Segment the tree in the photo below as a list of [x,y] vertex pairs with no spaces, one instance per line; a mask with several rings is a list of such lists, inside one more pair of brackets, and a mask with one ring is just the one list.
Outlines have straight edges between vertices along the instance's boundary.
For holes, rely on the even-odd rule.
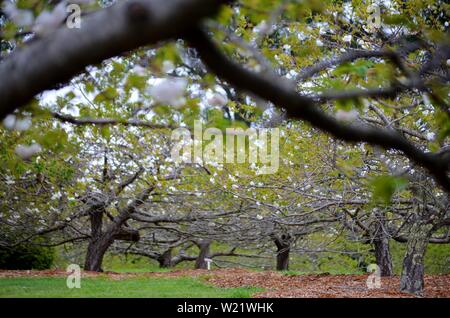
[[[1,137],[14,136],[2,148],[8,168],[1,172],[5,182],[17,182],[10,177],[34,179],[34,174],[25,174],[40,151],[45,158],[66,152],[83,159],[94,158],[91,163],[60,157],[77,163],[77,175],[47,179],[52,188],[47,189],[40,170],[51,171],[49,166],[40,164],[32,170],[38,181],[32,184],[42,197],[38,211],[51,207],[64,212],[64,217],[48,213],[43,218],[27,211],[25,201],[18,202],[4,184],[2,206],[12,215],[19,215],[19,221],[7,222],[6,228],[15,228],[3,240],[8,244],[60,231],[62,242],[89,240],[86,269],[101,270],[102,256],[116,240],[139,238],[133,227],[140,224],[171,224],[172,230],[188,229],[189,236],[196,235],[210,223],[217,225],[204,232],[199,266],[207,253],[209,240],[252,242],[269,232],[278,248],[279,268],[287,269],[288,255],[297,238],[323,230],[322,224],[353,221],[374,246],[376,258],[387,276],[392,272],[389,257],[389,237],[408,243],[401,289],[419,294],[423,288],[423,267],[421,262],[429,240],[447,240],[448,236],[437,238],[447,228],[446,201],[450,187],[448,80],[448,62],[450,55],[448,28],[439,13],[449,9],[443,1],[392,1],[382,7],[380,21],[373,23],[369,3],[342,1],[253,1],[185,0],[181,1],[137,0],[132,2],[118,2],[104,8],[95,5],[87,6],[80,29],[70,29],[64,23],[67,17],[60,13],[64,2],[36,5],[33,1],[9,3],[0,19],[2,30],[2,60],[0,64],[0,117],[11,131]],[[311,177],[318,193],[304,187],[288,187],[290,180],[281,175],[257,181],[280,189],[255,191],[247,179],[219,194],[200,190],[211,186],[207,179],[226,175],[206,165],[191,165],[197,179],[191,189],[174,181],[173,187],[186,193],[177,197],[166,187],[174,175],[164,168],[170,167],[185,176],[189,172],[181,172],[165,162],[156,162],[155,167],[145,166],[151,156],[142,155],[130,166],[121,156],[124,144],[128,154],[149,150],[141,144],[148,140],[142,129],[162,129],[183,126],[192,128],[194,120],[199,118],[210,127],[286,126],[289,130],[301,121],[335,138],[332,155],[319,173],[309,171],[303,176],[294,169],[284,169],[307,183]],[[378,157],[379,147],[387,150],[383,153],[407,170],[401,172],[387,167],[370,169],[371,156]],[[167,135],[159,134],[149,152],[164,161],[168,157],[156,145],[163,145]],[[53,88],[70,89],[48,105],[42,92]],[[30,114],[48,132],[37,143],[38,128],[27,129]],[[191,191],[208,199],[209,216],[187,193]],[[232,210],[250,212],[249,222],[241,226]],[[49,9],[54,23],[45,26],[36,16]],[[44,202],[56,188],[63,190],[58,202]],[[186,216],[181,207],[188,202],[193,208]],[[243,234],[243,230],[255,224],[262,228]],[[83,151],[77,151],[55,140],[61,139]],[[224,229],[241,233],[231,240]],[[26,182],[20,182],[18,190],[30,189]],[[359,215],[354,214],[355,205],[365,210]],[[361,214],[375,223],[367,224],[360,219]],[[83,207],[80,213],[75,212],[77,202]],[[176,209],[169,215],[164,215],[168,207]],[[166,45],[156,44],[169,40],[177,41]],[[25,163],[15,164],[17,157],[24,159]],[[251,196],[241,187],[247,183]],[[94,152],[93,156],[87,154],[90,144]],[[170,247],[160,255],[170,256]],[[433,193],[425,193],[424,184]],[[100,137],[101,147],[94,146]],[[21,199],[31,195],[22,192]],[[60,163],[65,172],[71,170]],[[381,197],[386,203],[375,202]]]

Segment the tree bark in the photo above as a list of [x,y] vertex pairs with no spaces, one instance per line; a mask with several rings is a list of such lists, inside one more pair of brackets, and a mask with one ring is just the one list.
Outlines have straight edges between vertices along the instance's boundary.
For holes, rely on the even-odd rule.
[[432,225],[419,222],[412,225],[407,244],[407,250],[404,258],[400,284],[400,291],[406,292],[422,296],[424,287],[424,258],[429,238],[431,234]]
[[102,261],[103,256],[101,252],[102,248],[101,249],[100,242],[102,237],[103,215],[103,209],[98,209],[91,212],[90,216],[91,230],[91,236],[89,242],[86,256],[84,269],[91,271],[102,271],[101,267]]
[[103,258],[107,250],[114,241],[114,234],[110,233],[104,233],[102,228],[103,226],[103,221],[104,209],[100,208],[90,213],[91,233],[91,237],[89,241],[88,247],[85,260],[84,270],[102,272],[102,264]]
[[211,242],[209,241],[200,241],[202,242],[198,242],[194,243],[199,247],[200,251],[195,263],[195,269],[207,269],[207,264],[204,258],[208,258],[210,253],[210,248]]
[[159,256],[157,260],[160,268],[169,268],[173,266],[172,259],[172,249],[169,249]]
[[382,213],[377,215],[379,223],[375,236],[373,243],[374,245],[376,261],[377,264],[380,268],[380,273],[382,277],[393,276],[393,268],[391,255],[390,251],[389,240],[387,233],[386,219],[384,213]]
[[280,271],[284,271],[289,269],[290,244],[290,236],[284,234],[280,236],[282,237],[275,237],[274,242],[277,247],[276,266],[276,270]]
[[17,50],[0,64],[0,119],[26,103],[35,95],[60,83],[64,83],[90,65],[95,65],[106,59],[137,48],[180,37],[203,19],[216,13],[225,0],[174,0],[170,1],[160,0],[145,1],[141,0],[119,1],[115,4],[83,17],[83,23],[81,29],[69,29],[62,26],[49,36],[30,41],[21,49]]
[[140,239],[140,235],[139,231],[131,228],[126,227],[122,227],[118,233],[114,235],[114,240],[120,240],[125,241],[138,242]]
[[386,237],[374,240],[375,255],[377,264],[380,268],[380,272],[383,277],[393,276],[393,268],[391,254],[390,255],[389,239]]
[[112,237],[109,238],[105,235],[100,239],[96,241],[90,241],[88,247],[85,262],[84,270],[92,271],[101,272],[103,271],[102,266],[103,259],[105,254],[107,250],[114,241]]

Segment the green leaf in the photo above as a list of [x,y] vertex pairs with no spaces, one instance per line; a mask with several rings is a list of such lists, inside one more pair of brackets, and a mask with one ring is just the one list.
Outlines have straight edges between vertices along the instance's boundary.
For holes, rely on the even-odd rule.
[[100,130],[102,137],[108,140],[109,140],[110,136],[111,136],[110,127],[108,126],[102,126],[101,130]]
[[131,88],[136,88],[140,90],[145,88],[146,84],[146,79],[145,77],[134,74],[132,74],[128,76],[125,86],[125,88],[128,92]]
[[407,179],[402,177],[388,176],[380,176],[375,178],[371,181],[372,193],[372,197],[373,201],[380,203],[389,204],[391,201],[393,195],[397,192],[405,189],[408,183]]

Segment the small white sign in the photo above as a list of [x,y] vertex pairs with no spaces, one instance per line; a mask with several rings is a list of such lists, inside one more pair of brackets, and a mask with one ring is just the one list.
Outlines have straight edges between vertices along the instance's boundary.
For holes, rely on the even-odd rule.
[[206,258],[204,259],[207,264],[207,270],[211,270],[211,264],[213,261],[213,260],[209,258]]

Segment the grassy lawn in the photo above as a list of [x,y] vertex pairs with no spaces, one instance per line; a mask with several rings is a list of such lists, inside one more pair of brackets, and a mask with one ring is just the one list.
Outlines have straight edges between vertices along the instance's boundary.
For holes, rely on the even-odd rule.
[[137,277],[115,280],[106,277],[96,278],[82,278],[80,289],[69,289],[66,285],[66,279],[57,277],[27,278],[22,277],[18,278],[4,278],[0,279],[0,297],[56,297],[60,298],[75,297],[103,297],[124,298],[128,297],[141,298],[163,297],[182,298],[196,297],[203,298],[225,297],[240,298],[248,298],[254,293],[261,290],[256,288],[218,288],[209,285],[198,278],[183,277],[179,278],[171,278]]

